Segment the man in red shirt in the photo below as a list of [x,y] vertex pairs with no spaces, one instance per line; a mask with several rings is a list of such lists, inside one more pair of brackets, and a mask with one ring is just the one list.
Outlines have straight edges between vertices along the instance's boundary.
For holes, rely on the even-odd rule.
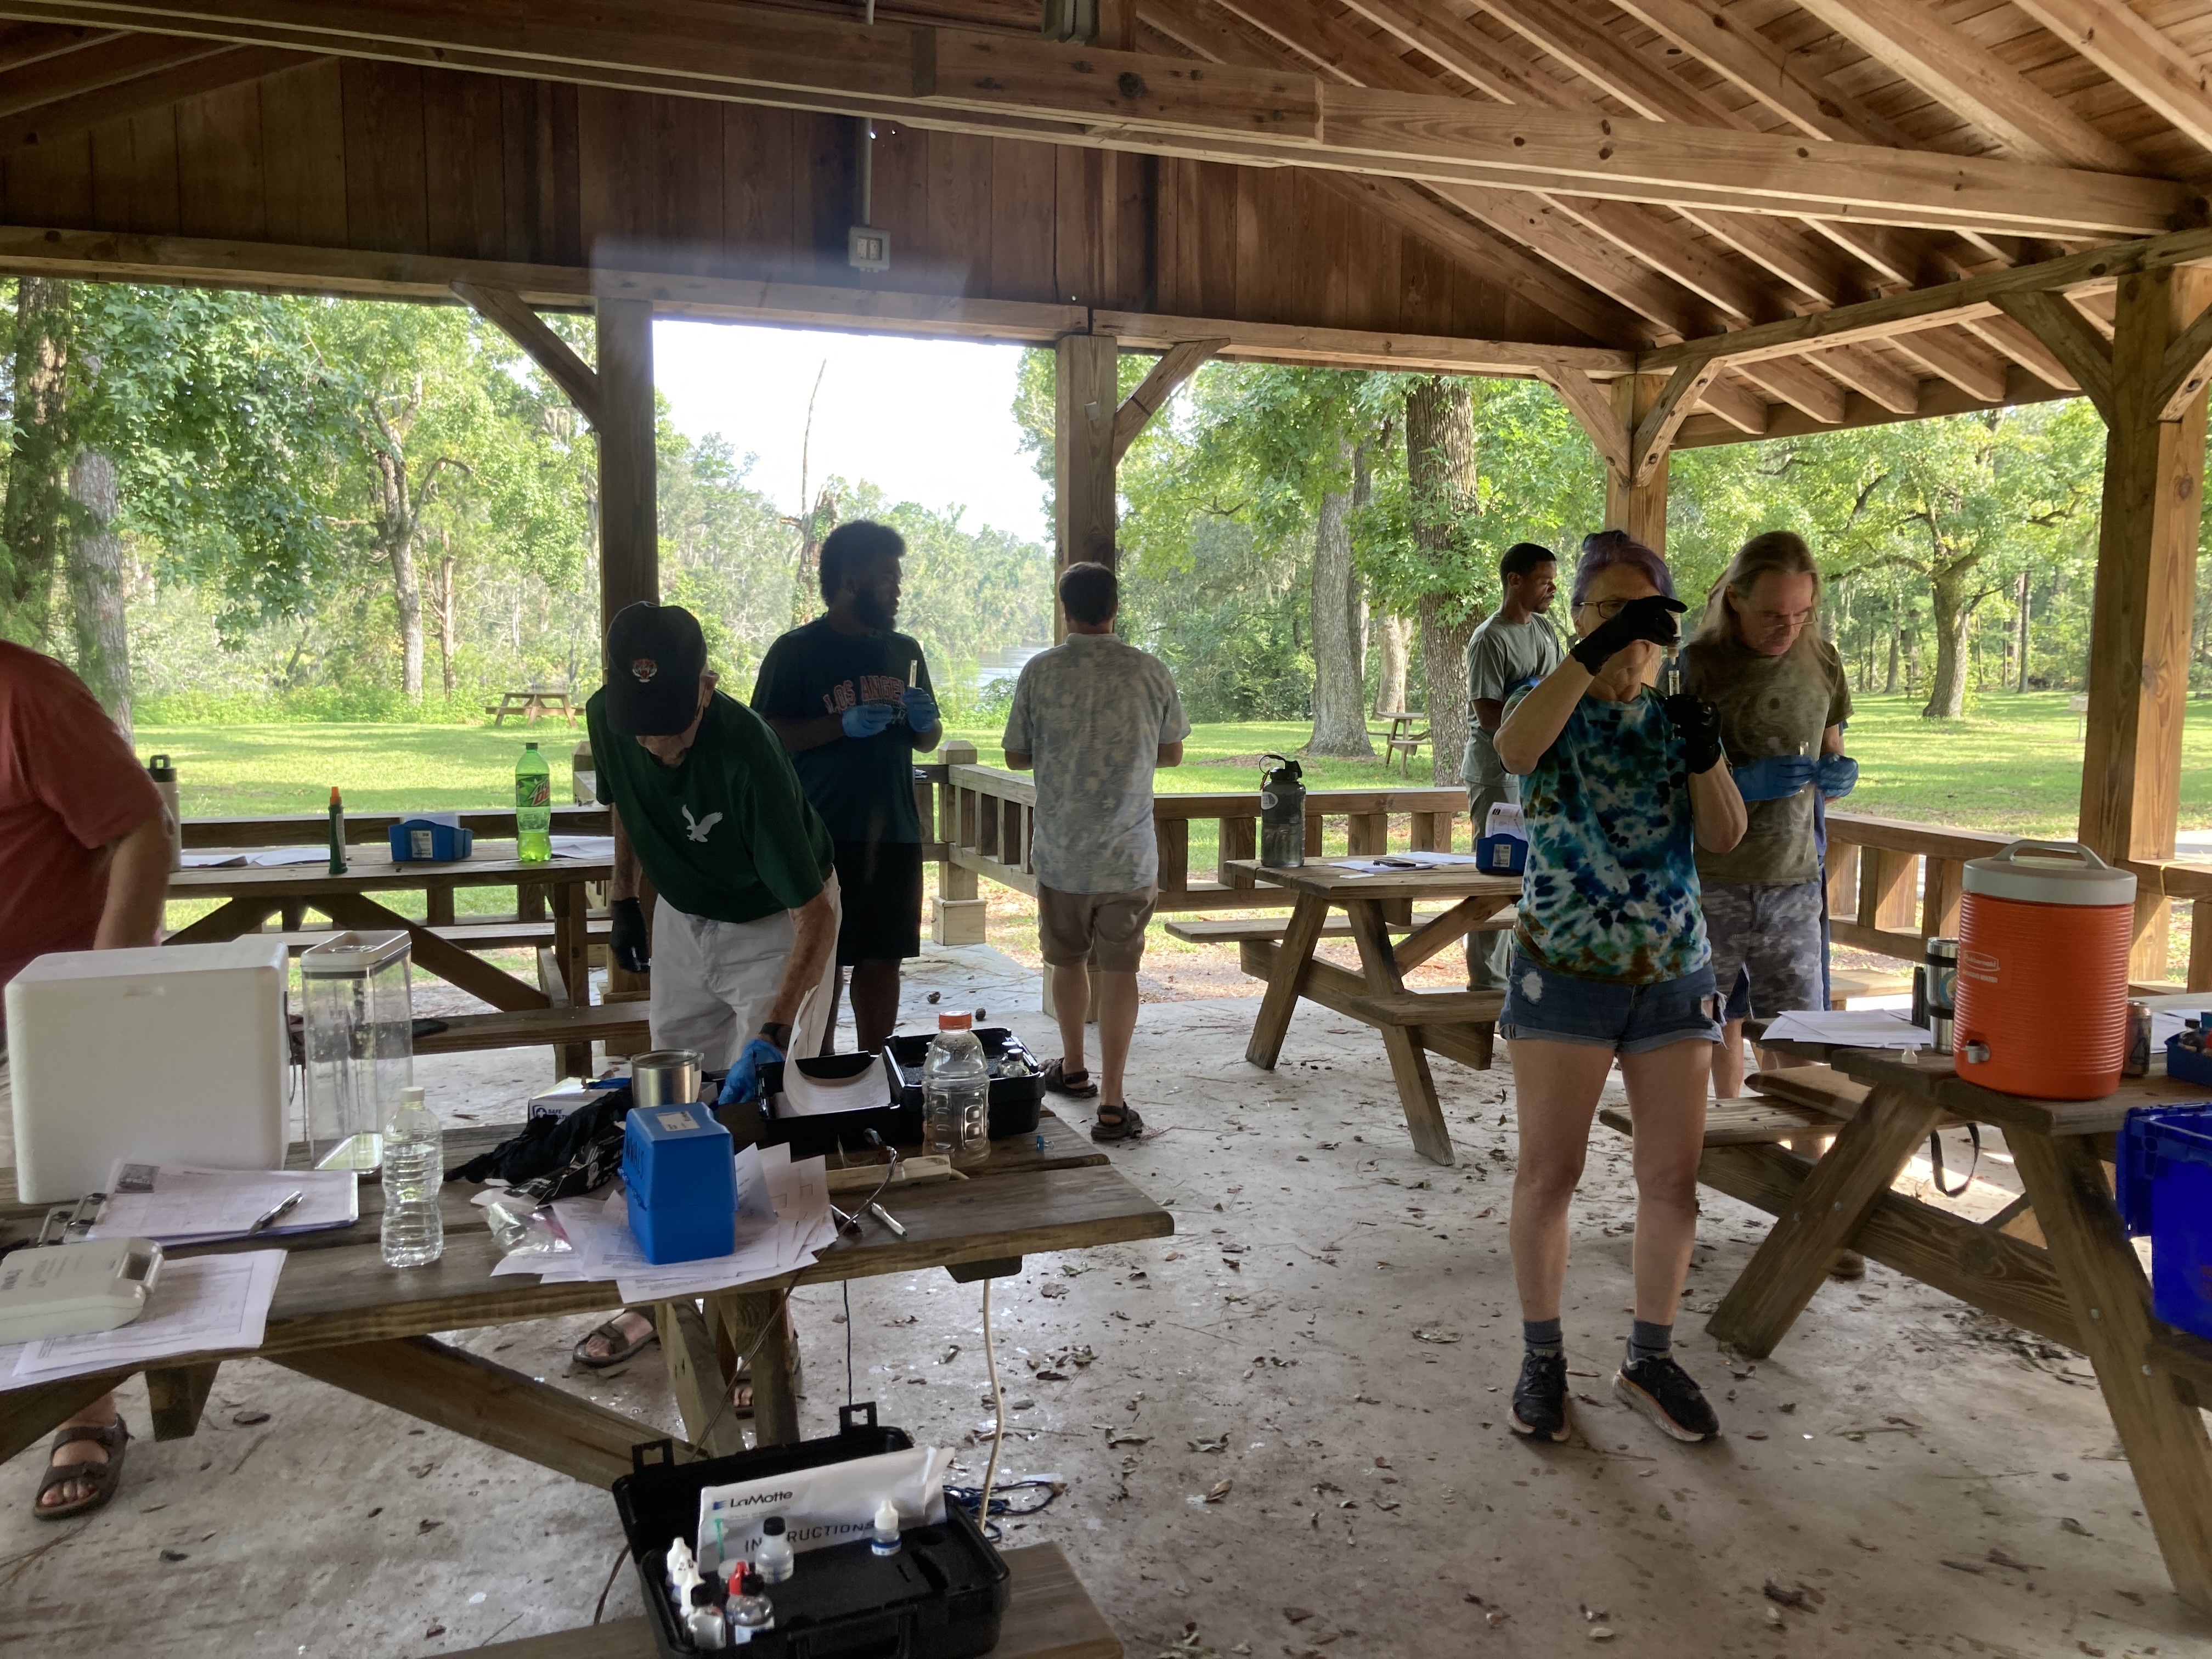
[[[37,956],[56,951],[144,946],[155,943],[162,914],[171,853],[161,795],[109,718],[82,681],[59,662],[13,644],[0,641],[0,988]],[[96,1401],[60,1428],[33,1508],[41,1519],[60,1519],[103,1506],[117,1489],[128,1436],[112,1395]]]

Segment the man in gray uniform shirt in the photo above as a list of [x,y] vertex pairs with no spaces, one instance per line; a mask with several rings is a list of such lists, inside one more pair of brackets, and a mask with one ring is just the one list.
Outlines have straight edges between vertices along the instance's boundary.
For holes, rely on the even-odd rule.
[[[1466,682],[1471,714],[1461,775],[1467,786],[1475,836],[1484,834],[1491,806],[1499,803],[1520,804],[1519,779],[1504,770],[1492,743],[1507,699],[1516,687],[1552,672],[1561,661],[1562,647],[1545,614],[1556,589],[1556,557],[1550,549],[1523,541],[1510,547],[1499,561],[1502,604],[1473,634],[1467,647]],[[1470,989],[1503,990],[1505,985],[1511,936],[1508,931],[1468,934],[1467,943]]]

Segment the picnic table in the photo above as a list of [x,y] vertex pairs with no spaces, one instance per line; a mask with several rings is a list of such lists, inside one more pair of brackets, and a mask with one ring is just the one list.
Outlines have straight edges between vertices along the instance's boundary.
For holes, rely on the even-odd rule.
[[[482,999],[509,1018],[495,1031],[476,1032],[465,1016],[447,1023],[468,1036],[496,1036],[501,1042],[448,1046],[496,1046],[534,1041],[538,1029],[558,1050],[561,1075],[589,1071],[592,1040],[629,1041],[628,1024],[644,1025],[636,1009],[602,1014],[590,1006],[586,884],[611,879],[611,858],[563,856],[527,864],[515,858],[513,842],[478,842],[469,858],[447,862],[392,861],[386,848],[349,847],[347,871],[333,875],[323,860],[306,863],[188,867],[171,873],[169,900],[221,899],[219,908],[166,937],[168,945],[228,941],[260,929],[270,918],[312,907],[343,929],[403,929],[411,936],[413,964]],[[439,921],[408,918],[370,896],[383,891],[425,890],[429,916],[452,921],[453,891],[471,886],[518,886],[545,889],[554,915],[545,988],[517,978],[439,931]],[[221,856],[204,850],[189,857]],[[625,1025],[618,1034],[608,1021]]]
[[[1717,1102],[1710,1118],[1700,1181],[1778,1218],[1769,1235],[1713,1313],[1708,1328],[1725,1346],[1750,1358],[1770,1353],[1809,1303],[1839,1251],[1849,1249],[2088,1357],[2140,1489],[2143,1507],[2178,1593],[2197,1609],[2212,1613],[2212,1446],[2199,1407],[2212,1406],[2212,1344],[2155,1318],[2147,1279],[2112,1200],[2113,1139],[2130,1107],[2203,1099],[2205,1090],[2155,1076],[2124,1081],[2116,1094],[2090,1102],[2047,1101],[1999,1093],[1958,1078],[1949,1056],[1787,1042],[1767,1046],[1826,1066],[1790,1069],[1758,1106]],[[1984,1224],[1891,1190],[1910,1159],[1938,1126],[1960,1121],[1999,1127],[2025,1192]],[[1833,1133],[1833,1144],[1815,1159],[1777,1144],[1814,1129]],[[1626,1115],[1608,1109],[1605,1121],[1626,1132]]]
[[[441,1196],[447,1247],[439,1262],[405,1271],[384,1266],[379,1244],[382,1189],[371,1181],[362,1185],[361,1219],[349,1229],[176,1249],[177,1257],[281,1244],[289,1253],[259,1349],[184,1355],[96,1375],[13,1387],[0,1376],[0,1462],[33,1444],[75,1412],[143,1370],[157,1440],[192,1435],[221,1363],[259,1357],[602,1488],[631,1470],[633,1445],[661,1437],[653,1427],[431,1335],[622,1307],[615,1283],[539,1284],[526,1276],[490,1277],[499,1256],[468,1183],[447,1182]],[[1085,1135],[1048,1111],[1036,1133],[999,1141],[969,1179],[894,1188],[885,1200],[907,1231],[901,1238],[872,1220],[795,1274],[662,1307],[663,1349],[686,1431],[678,1459],[734,1453],[744,1446],[738,1420],[723,1407],[733,1380],[733,1357],[760,1342],[753,1366],[757,1442],[781,1444],[800,1437],[786,1364],[783,1293],[793,1284],[826,1283],[944,1267],[962,1282],[1019,1273],[1024,1255],[1170,1236],[1174,1218],[1131,1183]],[[0,1244],[33,1235],[47,1206],[18,1202],[11,1171],[0,1173]],[[514,1125],[447,1130],[447,1163],[457,1164],[516,1132]]]
[[574,726],[575,713],[570,693],[564,690],[532,689],[503,691],[500,703],[484,706],[484,712],[494,715],[494,727],[501,726],[508,714],[519,714],[527,725],[547,714],[558,714]]
[[1411,760],[1429,733],[1412,729],[1427,718],[1418,711],[1379,711],[1375,717],[1390,722],[1385,738],[1385,770],[1392,759],[1401,753],[1404,757],[1404,771],[1409,777]]
[[[1322,861],[1284,870],[1240,859],[1224,867],[1294,893],[1294,910],[1281,939],[1249,938],[1239,945],[1243,971],[1267,983],[1245,1057],[1252,1064],[1273,1069],[1299,999],[1310,1000],[1380,1030],[1415,1149],[1432,1161],[1450,1166],[1455,1157],[1426,1057],[1432,1051],[1479,1069],[1489,1068],[1502,994],[1486,991],[1408,991],[1403,975],[1519,902],[1520,877],[1485,875],[1473,864],[1366,875]],[[1345,911],[1362,965],[1358,974],[1316,956],[1333,908]],[[1409,923],[1414,902],[1444,902],[1449,908],[1420,923],[1393,946],[1390,927]]]

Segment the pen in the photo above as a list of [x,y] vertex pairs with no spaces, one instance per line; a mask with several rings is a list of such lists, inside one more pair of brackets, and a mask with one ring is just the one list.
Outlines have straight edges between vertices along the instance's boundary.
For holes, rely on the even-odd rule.
[[305,1192],[295,1189],[253,1222],[247,1231],[249,1236],[259,1233],[273,1224],[303,1200]]
[[907,1236],[907,1230],[878,1203],[871,1202],[869,1208],[871,1212],[896,1235],[903,1237]]

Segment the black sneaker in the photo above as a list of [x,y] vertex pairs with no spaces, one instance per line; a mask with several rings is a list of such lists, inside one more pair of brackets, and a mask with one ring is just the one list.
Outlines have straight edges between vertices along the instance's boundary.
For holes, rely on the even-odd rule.
[[1624,1364],[1614,1379],[1615,1393],[1631,1407],[1644,1414],[1672,1437],[1686,1442],[1704,1442],[1718,1432],[1718,1420],[1698,1385],[1671,1357],[1659,1357]]
[[1523,1364],[1511,1399],[1510,1424],[1515,1432],[1564,1443],[1569,1434],[1566,1416],[1566,1368],[1564,1352],[1547,1354],[1524,1351]]

